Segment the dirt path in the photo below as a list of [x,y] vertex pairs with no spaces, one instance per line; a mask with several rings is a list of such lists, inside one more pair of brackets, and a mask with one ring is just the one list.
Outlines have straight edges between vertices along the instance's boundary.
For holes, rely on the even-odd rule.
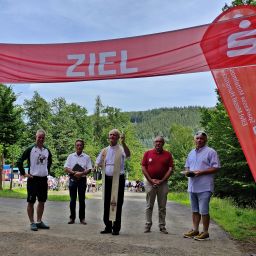
[[230,240],[226,233],[219,228],[216,224],[211,223],[210,232],[211,240],[200,242],[189,239],[184,239],[181,234],[191,227],[191,223],[190,210],[186,207],[170,202],[167,204],[167,223],[168,235],[161,234],[158,229],[157,206],[156,204],[153,219],[154,222],[151,233],[143,234],[144,223],[145,193],[126,192],[123,210],[123,217],[122,228],[119,236],[105,235],[99,234],[99,231],[103,229],[102,214],[102,204],[99,194],[94,193],[94,198],[86,201],[86,220],[88,224],[86,226],[78,224],[70,225],[67,224],[69,213],[68,202],[47,202],[45,212],[44,219],[51,226],[50,230],[40,230],[36,232],[29,231],[29,225],[26,213],[26,200],[14,199],[0,198],[0,256],[12,256],[10,255],[26,256],[30,255],[37,256],[51,256],[59,255],[68,256],[91,255],[95,256],[102,255],[138,255],[142,256],[151,255],[172,255],[176,256],[191,255],[209,255],[228,256],[245,255],[238,248],[234,241]]

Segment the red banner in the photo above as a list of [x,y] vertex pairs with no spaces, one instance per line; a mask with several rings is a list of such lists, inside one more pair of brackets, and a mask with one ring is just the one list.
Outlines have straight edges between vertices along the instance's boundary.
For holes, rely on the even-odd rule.
[[110,40],[93,42],[77,43],[39,45],[28,45],[0,44],[0,82],[9,83],[61,82],[108,79],[142,77],[175,74],[181,73],[196,72],[209,70],[200,46],[200,41],[208,26],[189,28],[189,29],[135,37],[129,38]]
[[[141,77],[210,71],[201,48],[200,43],[209,25],[202,26],[174,31],[142,36],[127,38],[94,42],[40,45],[0,44],[0,82],[5,83],[27,83],[50,82],[62,82],[92,80]],[[235,63],[235,65],[247,65],[256,62],[254,57],[247,55],[242,62]],[[220,40],[222,33],[219,33],[212,39],[221,43],[220,47],[226,47],[226,42]],[[232,20],[222,22],[235,31],[236,29],[231,26]],[[231,63],[219,62],[219,67],[226,67],[227,64],[233,66],[232,61]],[[217,31],[224,25],[218,23],[213,25]],[[256,25],[256,17],[251,17],[252,22]],[[209,49],[204,49],[206,55]],[[231,30],[226,33],[232,33]]]
[[[228,10],[219,16],[208,29],[202,41],[201,45],[215,80],[225,106],[228,112],[231,121],[249,165],[255,180],[256,181],[256,93],[256,68],[255,64],[256,44],[256,37],[255,20],[256,8],[251,6],[241,6]],[[233,19],[231,23],[225,23],[225,20]],[[218,29],[214,24],[218,23]],[[218,37],[217,41],[214,39]]]
[[256,181],[256,119],[255,93],[254,89],[256,80],[255,70],[256,60],[256,8],[251,6],[239,6],[221,14],[211,25],[207,25],[174,31],[135,37],[103,41],[78,43],[35,45],[0,44],[0,82],[7,83],[69,82],[74,81],[144,77],[199,72],[211,70],[217,84],[235,130]]

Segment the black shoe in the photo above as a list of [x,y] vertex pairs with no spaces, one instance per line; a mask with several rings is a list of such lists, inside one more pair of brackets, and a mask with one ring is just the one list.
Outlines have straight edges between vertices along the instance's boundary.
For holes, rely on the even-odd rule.
[[74,224],[76,222],[74,220],[70,219],[71,220],[67,223],[70,224]]
[[112,235],[119,235],[119,231],[112,231]]
[[112,233],[112,231],[110,230],[103,229],[105,230],[101,231],[100,230],[100,234],[105,234]]
[[84,221],[86,220],[80,220],[80,224],[85,225],[86,225],[88,224]]
[[51,228],[42,221],[37,223],[36,224],[37,228],[40,229],[49,229]]

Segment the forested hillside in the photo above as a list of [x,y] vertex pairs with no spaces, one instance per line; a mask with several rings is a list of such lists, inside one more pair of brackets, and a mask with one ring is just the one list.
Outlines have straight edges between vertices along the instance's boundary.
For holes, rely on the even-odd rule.
[[162,135],[168,139],[170,135],[170,127],[174,124],[178,124],[186,127],[190,127],[193,131],[198,130],[200,127],[201,116],[200,115],[202,107],[194,107],[185,107],[163,108],[155,109],[144,111],[128,112],[129,117],[131,122],[135,125],[135,128],[139,138],[143,144],[147,147],[152,147],[152,143],[153,139],[156,135]]

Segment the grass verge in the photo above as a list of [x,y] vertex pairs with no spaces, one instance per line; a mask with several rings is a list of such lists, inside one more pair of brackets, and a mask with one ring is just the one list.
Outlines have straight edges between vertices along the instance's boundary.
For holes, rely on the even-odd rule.
[[[1,190],[0,191],[0,197],[15,198],[22,199],[26,199],[27,197],[27,192],[26,188],[15,188],[12,190],[7,189]],[[69,201],[70,199],[70,198],[67,192],[67,194],[60,193],[59,191],[48,191],[48,200],[51,201]]]
[[[229,233],[231,237],[237,240],[242,241],[249,241],[256,242],[256,209],[244,208],[240,208],[235,205],[232,200],[226,199],[221,199],[213,197],[210,204],[210,215],[213,220],[227,232]],[[174,201],[181,204],[188,206],[190,205],[189,198],[187,193],[170,193],[168,196],[168,200]]]

